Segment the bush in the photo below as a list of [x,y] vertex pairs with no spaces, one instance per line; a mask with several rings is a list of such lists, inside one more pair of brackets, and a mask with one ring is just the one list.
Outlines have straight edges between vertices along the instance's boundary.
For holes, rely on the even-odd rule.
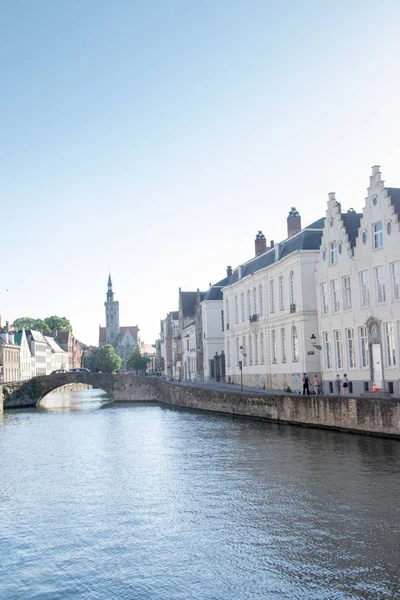
[[286,392],[291,393],[292,393],[292,390],[289,385],[286,390]]

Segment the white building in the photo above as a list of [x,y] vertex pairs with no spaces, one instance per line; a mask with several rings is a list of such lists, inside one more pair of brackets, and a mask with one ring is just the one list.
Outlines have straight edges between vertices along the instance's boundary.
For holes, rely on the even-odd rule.
[[315,281],[315,266],[318,259],[324,219],[319,220],[301,231],[300,215],[292,208],[288,218],[288,238],[279,244],[271,243],[271,247],[267,249],[265,237],[259,231],[255,242],[256,256],[233,271],[227,285],[223,290],[225,330],[226,377],[228,381],[239,383],[241,378],[240,362],[242,366],[243,384],[275,389],[301,390],[303,373],[307,373],[311,379],[314,374],[320,375],[320,354],[311,344],[318,331],[317,299]]
[[400,342],[400,188],[385,188],[378,165],[374,165],[363,213],[342,213],[340,204],[333,193],[329,194],[327,213],[316,274],[319,302],[319,334],[318,345],[321,349],[325,392],[333,392],[333,382],[337,374],[342,378],[346,373],[350,381],[350,391],[359,394],[371,389],[373,380],[378,387],[400,396],[400,371],[399,364]]
[[181,335],[182,360],[183,366],[183,380],[195,380],[197,377],[197,363],[196,340],[196,327],[194,322],[182,330]]
[[[204,381],[218,380],[225,377],[225,365],[215,364],[220,362],[222,354],[225,350],[224,334],[226,315],[224,314],[223,297],[222,291],[232,275],[232,270],[230,266],[227,269],[227,277],[219,282],[211,286],[205,294],[201,305],[202,339],[203,365],[203,377]],[[219,358],[218,361],[214,360],[217,354]]]
[[34,330],[27,330],[26,333],[27,340],[29,345],[32,357],[32,372],[31,370],[32,377],[46,375],[48,374],[47,357],[47,343],[45,338],[41,332]]
[[46,341],[47,345],[47,374],[49,374],[56,370],[69,370],[69,356],[67,352],[62,349],[53,337],[45,335],[44,337]]
[[22,330],[14,334],[15,343],[20,346],[20,373],[22,381],[28,380],[32,377],[31,370],[31,353],[26,335],[25,329]]

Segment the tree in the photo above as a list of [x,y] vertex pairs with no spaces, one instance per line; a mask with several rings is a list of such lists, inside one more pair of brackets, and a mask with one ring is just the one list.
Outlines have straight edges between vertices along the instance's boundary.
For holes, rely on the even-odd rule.
[[141,372],[146,373],[147,366],[150,360],[147,356],[143,356],[140,352],[139,347],[135,346],[131,354],[127,359],[127,369],[135,371],[137,376]]
[[41,330],[45,333],[50,333],[51,331],[49,327],[45,321],[40,319],[36,319],[29,317],[22,317],[24,318],[19,318],[14,321],[12,325],[13,329],[18,330],[24,328],[26,329]]
[[119,370],[121,366],[121,361],[120,357],[116,354],[114,349],[112,345],[107,344],[101,347],[100,347],[96,354],[94,361],[94,365],[97,370],[108,373],[113,373]]
[[52,332],[53,330],[62,331],[68,331],[68,330],[72,332],[72,326],[69,320],[65,317],[60,317],[53,315],[55,316],[48,317],[44,319],[44,320]]

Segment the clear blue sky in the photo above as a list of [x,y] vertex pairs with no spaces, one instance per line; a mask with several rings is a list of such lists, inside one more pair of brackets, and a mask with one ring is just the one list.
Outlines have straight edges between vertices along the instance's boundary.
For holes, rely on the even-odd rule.
[[0,238],[0,315],[11,322],[19,316],[45,317],[54,314],[71,318],[76,335],[85,343],[97,343],[99,324],[104,324],[104,299],[110,266],[122,325],[139,324],[143,340],[153,343],[159,329],[159,319],[178,307],[178,286],[185,290],[203,289],[223,277],[228,263],[234,267],[253,256],[255,233],[261,228],[268,240],[286,237],[286,215],[292,205],[300,211],[304,225],[325,214],[327,193],[335,190],[344,207],[362,208],[372,164],[380,164],[387,184],[400,187],[400,42],[399,31],[400,2],[353,1],[183,0],[67,0],[3,0],[0,4],[0,157],[0,199],[2,231]]

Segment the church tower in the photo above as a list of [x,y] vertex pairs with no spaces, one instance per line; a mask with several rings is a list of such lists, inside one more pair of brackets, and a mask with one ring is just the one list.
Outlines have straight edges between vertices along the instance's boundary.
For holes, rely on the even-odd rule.
[[114,294],[112,288],[111,274],[108,279],[107,301],[103,304],[105,304],[106,316],[106,344],[116,344],[117,339],[119,334],[119,302],[114,300]]

